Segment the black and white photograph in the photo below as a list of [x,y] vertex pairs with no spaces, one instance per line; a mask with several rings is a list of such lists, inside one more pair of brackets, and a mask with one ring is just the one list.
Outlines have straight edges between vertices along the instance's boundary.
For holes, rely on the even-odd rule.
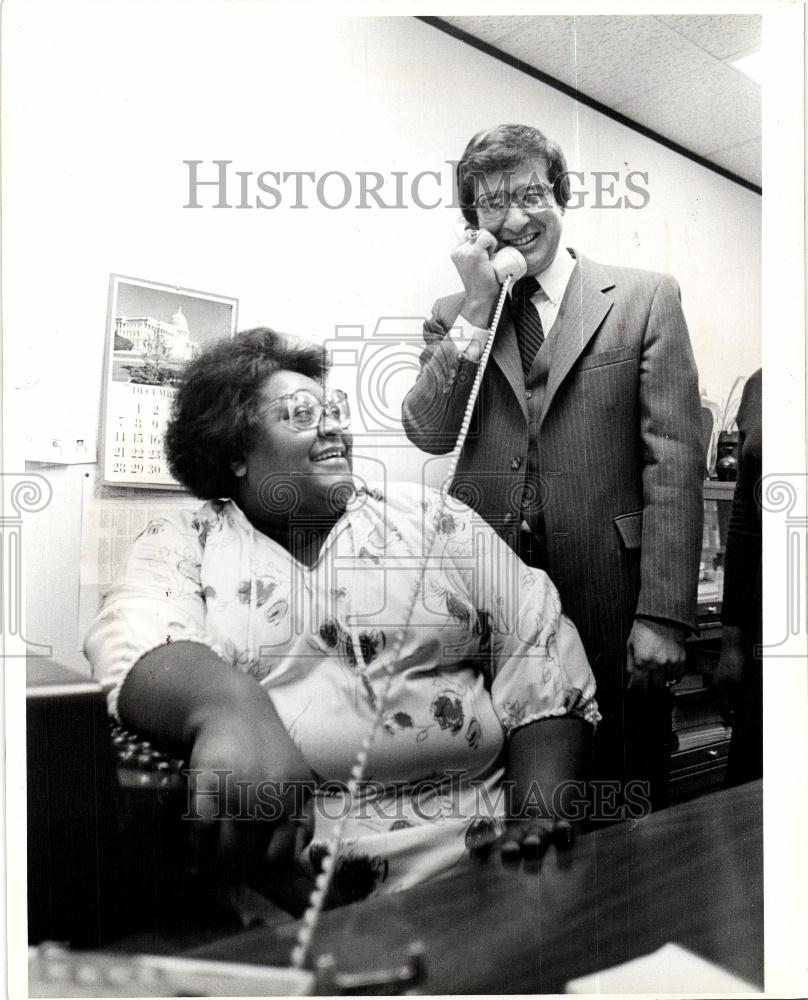
[[808,676],[803,74],[804,7],[796,1],[609,6],[324,4],[237,0],[134,2],[7,0],[2,9],[3,651],[6,715],[6,951],[10,997],[386,995],[797,996],[805,993]]

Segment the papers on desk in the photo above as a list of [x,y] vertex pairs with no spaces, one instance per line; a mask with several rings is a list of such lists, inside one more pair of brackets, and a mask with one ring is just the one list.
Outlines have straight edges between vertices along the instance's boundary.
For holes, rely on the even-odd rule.
[[667,994],[695,994],[702,997],[712,994],[728,994],[735,997],[740,993],[759,993],[758,988],[695,954],[673,943],[668,943],[654,953],[599,972],[572,980],[566,984],[566,992],[574,994],[649,994],[657,996]]

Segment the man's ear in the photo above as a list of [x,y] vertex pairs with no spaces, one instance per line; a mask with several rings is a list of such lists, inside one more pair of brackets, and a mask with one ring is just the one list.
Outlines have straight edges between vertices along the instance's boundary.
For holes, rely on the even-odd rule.
[[230,462],[230,466],[233,473],[237,478],[243,478],[247,473],[247,469],[246,460],[242,459],[238,459]]

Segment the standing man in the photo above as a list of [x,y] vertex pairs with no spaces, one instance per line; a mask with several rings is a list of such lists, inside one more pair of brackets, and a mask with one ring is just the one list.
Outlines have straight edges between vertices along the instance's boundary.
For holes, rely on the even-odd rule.
[[[697,373],[676,282],[670,276],[597,264],[564,247],[561,226],[571,190],[563,151],[536,129],[526,125],[502,125],[474,135],[456,168],[461,206],[471,230],[451,255],[465,290],[437,301],[425,325],[421,372],[403,404],[403,423],[410,440],[427,453],[445,454],[454,446],[500,289],[490,258],[502,246],[514,246],[525,258],[528,274],[515,285],[503,312],[452,491],[477,509],[527,562],[545,569],[560,591],[564,607],[580,631],[597,680],[601,722],[596,740],[594,777],[622,783],[634,777],[649,781],[655,806],[665,802],[670,740],[670,696],[667,686],[684,672],[685,636],[696,629],[696,589],[701,546],[704,455]],[[466,330],[463,344],[454,339],[458,328]]]

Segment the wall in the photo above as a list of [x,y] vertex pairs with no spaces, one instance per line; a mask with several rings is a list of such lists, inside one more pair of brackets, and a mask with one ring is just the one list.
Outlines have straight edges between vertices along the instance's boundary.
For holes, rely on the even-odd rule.
[[[417,341],[422,316],[437,296],[459,287],[447,254],[456,239],[457,210],[445,206],[451,192],[449,158],[458,157],[469,136],[482,126],[509,120],[537,123],[562,144],[572,169],[647,173],[650,199],[642,211],[583,208],[566,214],[566,242],[608,262],[671,271],[680,282],[703,387],[720,400],[737,375],[747,375],[760,365],[760,198],[412,18],[293,19],[260,4],[172,6],[147,4],[74,7],[12,5],[5,17],[4,88],[4,249],[6,424],[25,431],[6,453],[7,464],[41,456],[54,434],[92,441],[98,420],[109,272],[238,297],[242,329],[260,322],[323,341],[339,326],[373,330],[380,317],[392,317],[384,327],[405,342]],[[29,638],[51,642],[58,656],[80,666],[78,558],[87,503],[97,496],[94,464],[46,469],[55,499],[37,518],[28,555]],[[207,178],[218,158],[254,175],[264,171],[340,171],[352,180],[352,196],[346,208],[328,209],[307,193],[307,208],[293,208],[293,185],[282,185],[283,204],[275,210],[188,208],[188,159],[203,161]],[[441,208],[418,207],[408,189],[401,209],[358,208],[357,171],[377,171],[392,185],[394,172],[438,171],[441,179],[423,177],[423,201],[443,196]],[[423,458],[394,433],[380,440],[360,436],[358,451],[385,463],[390,477],[418,478]],[[395,347],[382,372],[387,395],[377,407],[389,417],[412,378],[413,350]],[[343,188],[333,177],[322,192],[335,205]],[[229,186],[229,202],[239,203],[238,184]],[[210,206],[215,198],[208,187],[199,201]],[[346,367],[339,376],[350,385],[355,373]]]

